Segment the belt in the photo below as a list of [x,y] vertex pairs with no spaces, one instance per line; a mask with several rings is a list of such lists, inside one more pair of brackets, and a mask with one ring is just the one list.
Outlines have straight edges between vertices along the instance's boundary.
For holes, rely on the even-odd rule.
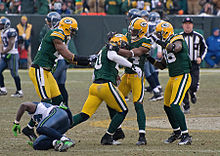
[[[31,64],[31,67],[38,69],[40,68],[40,66],[36,64]],[[43,69],[47,71],[51,71],[51,69],[44,67],[42,67]]]
[[99,80],[95,80],[93,83],[101,84],[111,82],[109,80],[101,79],[97,79]]

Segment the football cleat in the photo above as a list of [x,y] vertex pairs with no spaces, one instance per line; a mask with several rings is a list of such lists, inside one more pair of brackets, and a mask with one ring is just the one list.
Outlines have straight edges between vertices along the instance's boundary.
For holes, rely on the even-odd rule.
[[21,89],[20,91],[16,91],[15,93],[10,96],[12,97],[16,97],[20,98],[23,97],[23,93]]
[[104,133],[106,134],[102,137],[101,142],[102,145],[113,145],[113,136],[106,133]]
[[67,140],[63,140],[65,141],[58,140],[54,143],[54,147],[55,151],[64,152],[68,150],[66,149],[70,149],[69,148],[74,146],[75,144],[75,142],[73,140],[69,139]]
[[124,139],[125,137],[125,135],[122,129],[120,128],[118,128],[114,134],[113,136],[113,140],[116,141],[120,139]]
[[147,144],[147,140],[146,140],[145,136],[139,136],[138,142],[135,144],[139,146],[140,145],[146,145]]
[[181,133],[177,134],[176,134],[173,132],[170,137],[166,140],[163,142],[166,144],[172,143],[177,140],[180,139],[181,139]]
[[0,89],[0,96],[2,96],[7,95],[7,91],[5,91]]
[[150,86],[149,87],[145,87],[144,90],[146,92],[152,93],[153,91]]
[[34,142],[35,141],[37,137],[34,131],[34,129],[30,129],[27,125],[26,127],[22,129],[22,133],[27,136],[30,140],[30,141]]
[[180,145],[191,145],[192,141],[192,136],[189,136],[189,134],[183,134],[179,143],[177,144]]
[[153,101],[151,102],[162,100],[163,98],[163,96],[159,93],[154,93],[153,97],[150,98],[149,101]]

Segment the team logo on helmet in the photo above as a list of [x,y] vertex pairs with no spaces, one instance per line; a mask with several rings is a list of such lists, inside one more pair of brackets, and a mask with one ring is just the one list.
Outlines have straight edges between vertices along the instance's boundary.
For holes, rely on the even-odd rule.
[[143,27],[146,27],[147,25],[147,23],[146,22],[142,22],[139,24]]
[[168,28],[170,25],[168,23],[164,23],[160,26],[163,28]]
[[117,34],[113,37],[123,37],[125,35],[121,34]]
[[72,21],[68,19],[67,19],[63,21],[65,22],[64,23],[68,24],[72,24]]

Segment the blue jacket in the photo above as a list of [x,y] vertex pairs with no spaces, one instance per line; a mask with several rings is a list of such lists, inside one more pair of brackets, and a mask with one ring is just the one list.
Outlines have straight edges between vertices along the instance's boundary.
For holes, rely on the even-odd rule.
[[[213,53],[220,52],[220,35],[218,36],[214,36],[214,34],[212,36],[211,34],[211,36],[207,38],[206,42],[208,47],[208,51],[206,52],[210,53]],[[214,31],[218,30],[218,28],[214,28],[213,30],[213,34],[214,32]]]

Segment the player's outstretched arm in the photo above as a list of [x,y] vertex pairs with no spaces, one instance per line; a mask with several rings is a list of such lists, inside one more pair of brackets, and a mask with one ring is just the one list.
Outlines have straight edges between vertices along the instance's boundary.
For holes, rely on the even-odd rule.
[[118,54],[125,57],[131,57],[140,56],[144,54],[149,52],[149,49],[148,48],[140,47],[139,48],[135,48],[131,50],[121,49],[118,51]]
[[156,67],[162,70],[166,68],[166,62],[164,57],[161,61],[158,61],[152,57],[148,54],[146,55],[148,60],[148,61]]
[[13,121],[13,126],[12,131],[15,137],[16,135],[17,137],[17,132],[21,133],[20,132],[21,128],[20,126],[20,122],[21,118],[26,110],[27,112],[31,113],[34,113],[36,109],[36,105],[31,102],[24,102],[26,103],[22,103],[19,108],[17,112],[16,118],[14,122]]

